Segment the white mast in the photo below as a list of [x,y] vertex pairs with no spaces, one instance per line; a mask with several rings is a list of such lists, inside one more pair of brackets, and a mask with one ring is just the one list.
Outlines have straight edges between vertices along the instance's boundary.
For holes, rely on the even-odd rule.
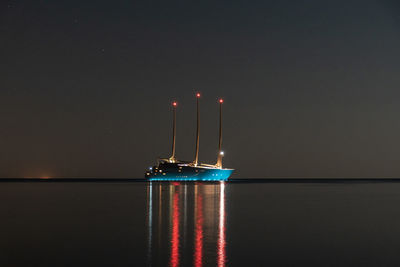
[[172,144],[172,154],[170,158],[169,157],[169,162],[174,163],[176,162],[175,153],[176,134],[176,111],[177,103],[175,100],[172,104],[173,110],[173,127]]
[[197,124],[196,141],[195,158],[193,164],[195,166],[199,165],[198,164],[198,160],[199,146],[199,134],[200,128],[199,107],[199,103],[200,93],[197,93],[196,96],[197,114]]
[[222,168],[222,158],[224,154],[225,153],[221,150],[222,146],[222,108],[223,100],[222,98],[218,100],[219,104],[219,114],[220,112],[219,121],[219,137],[218,154],[216,166],[218,168]]

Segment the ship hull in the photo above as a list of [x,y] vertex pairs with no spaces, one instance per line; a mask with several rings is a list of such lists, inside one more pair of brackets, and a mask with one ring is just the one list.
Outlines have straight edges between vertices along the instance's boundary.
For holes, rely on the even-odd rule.
[[145,176],[150,181],[227,181],[233,172],[233,169],[224,169],[202,166],[194,166],[182,164],[172,163],[165,163],[158,166],[153,167],[151,171],[147,172]]

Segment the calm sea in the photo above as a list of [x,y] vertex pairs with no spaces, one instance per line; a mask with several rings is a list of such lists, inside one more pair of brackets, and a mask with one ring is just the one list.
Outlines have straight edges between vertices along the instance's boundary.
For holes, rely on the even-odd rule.
[[177,183],[118,182],[9,182],[0,182],[0,266],[400,266],[400,182],[319,182],[311,183],[293,182]]

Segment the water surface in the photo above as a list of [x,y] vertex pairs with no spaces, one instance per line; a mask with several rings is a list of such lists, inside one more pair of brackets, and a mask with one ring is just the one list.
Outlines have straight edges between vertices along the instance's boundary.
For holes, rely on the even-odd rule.
[[394,182],[267,183],[169,183],[124,182],[110,182],[0,183],[0,211],[1,217],[0,266],[212,266],[398,266],[400,262],[398,250],[400,246],[400,183]]

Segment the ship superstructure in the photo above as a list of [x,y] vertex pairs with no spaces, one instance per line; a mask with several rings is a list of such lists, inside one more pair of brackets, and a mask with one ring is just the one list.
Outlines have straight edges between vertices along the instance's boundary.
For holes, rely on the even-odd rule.
[[200,128],[200,108],[199,110],[200,93],[196,93],[196,117],[197,125],[194,161],[183,161],[176,159],[175,153],[176,135],[176,115],[177,103],[175,100],[172,104],[173,121],[172,140],[172,152],[171,157],[158,159],[157,165],[151,167],[145,174],[146,178],[151,181],[226,181],[234,171],[234,169],[222,168],[222,160],[224,153],[222,150],[222,109],[223,99],[218,99],[219,107],[219,136],[217,160],[216,164],[209,164],[199,163],[199,150]]

